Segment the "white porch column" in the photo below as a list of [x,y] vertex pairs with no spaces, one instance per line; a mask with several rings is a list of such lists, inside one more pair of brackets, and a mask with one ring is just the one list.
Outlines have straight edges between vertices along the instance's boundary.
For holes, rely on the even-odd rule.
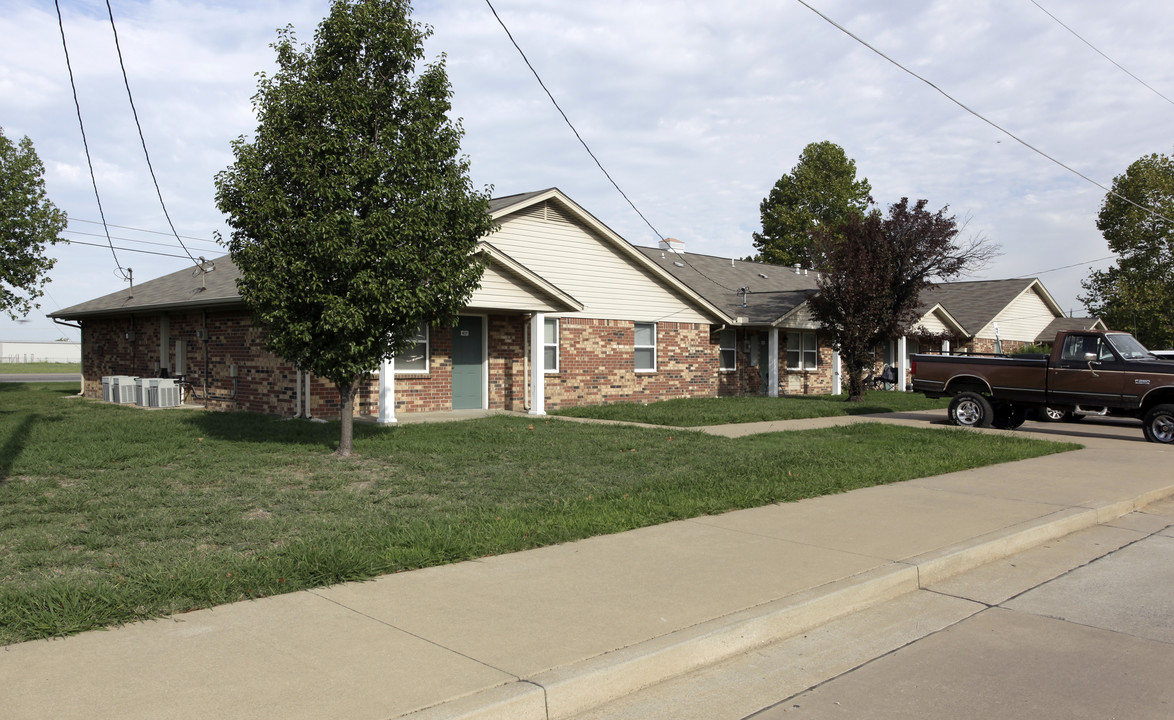
[[949,339],[944,339],[941,344],[941,348],[942,354],[949,354],[951,349],[951,345]]
[[536,415],[545,415],[544,328],[545,313],[537,312],[532,314],[531,325],[531,400],[529,414]]
[[907,345],[907,337],[903,335],[898,339],[897,348],[897,377],[896,390],[905,392],[907,383],[906,376],[908,368]]
[[841,394],[842,390],[842,369],[841,358],[839,350],[833,350],[832,363],[833,361],[832,371],[833,375],[832,380],[832,394],[837,395]]
[[394,358],[390,358],[383,361],[380,368],[379,381],[379,408],[377,420],[378,424],[392,424],[397,422],[395,415],[394,370]]
[[778,397],[779,393],[779,332],[777,328],[772,327],[769,332],[768,341],[768,397]]

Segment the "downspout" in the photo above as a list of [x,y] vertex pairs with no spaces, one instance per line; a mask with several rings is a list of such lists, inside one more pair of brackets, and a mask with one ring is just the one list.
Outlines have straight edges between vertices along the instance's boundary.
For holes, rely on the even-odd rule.
[[529,350],[531,338],[530,333],[530,320],[533,314],[526,314],[522,316],[524,321],[523,334],[523,367],[524,379],[523,386],[524,390],[523,395],[523,409],[528,412],[531,407],[531,375],[529,371],[529,360],[530,354]]
[[311,401],[312,397],[311,392],[311,374],[308,370],[304,372],[305,382],[305,389],[304,398],[305,402],[304,407],[304,417],[307,419],[312,419],[311,408]]
[[[77,329],[82,332],[82,327],[80,324],[76,324],[64,322],[56,318],[52,318],[53,322],[60,325]],[[79,396],[84,396],[85,390],[85,380],[84,371],[82,371],[80,379]],[[81,366],[84,368],[84,361]]]
[[301,407],[302,403],[302,371],[299,366],[296,370],[295,393],[295,412],[292,417],[295,419],[302,417],[302,411]]
[[203,335],[202,339],[203,353],[203,362],[202,384],[204,397],[202,401],[206,410],[208,407],[208,394],[209,354],[208,346],[209,342],[206,318],[206,310],[202,310],[202,329]]

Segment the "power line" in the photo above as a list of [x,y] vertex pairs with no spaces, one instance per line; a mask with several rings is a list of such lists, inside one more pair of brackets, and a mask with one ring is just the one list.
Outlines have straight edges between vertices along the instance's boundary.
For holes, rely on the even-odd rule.
[[[117,236],[110,236],[112,239],[121,241],[165,247],[174,247],[169,243],[162,243]],[[67,229],[65,232],[70,234],[91,237],[103,237],[102,235]],[[217,249],[218,252],[223,250]]]
[[633,202],[619,186],[592,151],[555,99],[536,70],[520,47],[510,31],[493,6],[490,0],[486,0],[487,5],[538,82],[573,133],[599,168],[615,188],[659,239],[664,241],[664,238],[636,206]]
[[[664,236],[655,228],[607,171],[577,130],[566,114],[559,105],[537,71],[531,63],[493,6],[491,0],[486,0],[487,5],[534,76],[556,109],[589,155],[617,191],[651,230],[661,241],[665,240]],[[682,257],[683,261],[692,269],[704,278],[727,291],[734,292],[739,292],[711,278]]]
[[1041,5],[1035,0],[1030,0],[1034,5],[1050,17],[1057,23],[1092,49],[1122,71],[1166,101],[1174,106],[1174,101],[1154,88],[1111,58],[1092,44],[1070,27]]
[[132,112],[141,142],[146,161],[162,210],[176,240],[185,253],[192,262],[198,265],[200,264],[188,249],[176,231],[164,201],[158,181],[150,158],[142,128],[134,102],[121,50],[114,18],[109,0],[105,0],[107,7],[119,62]]
[[[102,207],[94,170],[83,123],[74,75],[69,57],[59,0],[54,0],[59,23],[59,27],[78,120],[95,196],[103,226],[106,227],[104,211]],[[116,265],[124,280],[129,280],[130,276],[120,263],[107,227],[106,232],[108,244],[115,261]]]
[[848,36],[905,72],[926,84],[964,110],[1034,152],[1121,200],[1159,219],[1174,223],[1173,219],[1139,204],[1096,181],[1032,145],[964,104],[927,79],[906,67],[873,46],[803,0],[795,0],[800,4],[807,8]]
[[[171,237],[173,233],[127,226],[123,226],[109,223],[109,227],[120,229],[152,234],[161,235]],[[103,224],[98,221],[69,217],[70,222],[78,222],[90,224]],[[200,238],[192,236],[181,235],[182,238],[199,242],[207,242],[214,243],[214,241],[204,238]]]
[[1093,260],[1085,261],[1058,267],[1040,271],[1026,275],[1016,276],[1019,278],[1026,278],[1072,268],[1075,267],[1093,264],[1116,259],[1116,255],[1109,256]]
[[[127,252],[134,252],[142,254],[179,258],[191,257],[172,253],[165,253],[154,251],[137,249],[133,248],[118,247],[117,249]],[[98,247],[106,247],[100,244],[81,241],[63,238],[62,242],[73,245],[78,245]],[[115,249],[114,245],[110,244],[111,250]],[[125,275],[123,279],[128,279]],[[197,265],[201,264],[198,260]]]

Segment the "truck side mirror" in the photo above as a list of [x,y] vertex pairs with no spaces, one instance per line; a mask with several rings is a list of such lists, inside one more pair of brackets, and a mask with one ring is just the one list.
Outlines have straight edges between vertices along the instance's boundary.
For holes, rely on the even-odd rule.
[[1084,358],[1086,362],[1094,362],[1098,360],[1098,355],[1094,352],[1088,352],[1084,354]]

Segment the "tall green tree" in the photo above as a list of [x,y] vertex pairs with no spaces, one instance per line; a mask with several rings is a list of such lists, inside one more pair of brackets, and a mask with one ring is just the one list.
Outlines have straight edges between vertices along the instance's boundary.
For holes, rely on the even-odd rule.
[[56,260],[45,256],[46,246],[61,241],[60,235],[67,225],[67,216],[48,199],[43,181],[44,167],[27,135],[14,145],[0,127],[0,309],[14,319],[26,315],[32,308],[40,306],[35,302],[42,294],[49,270],[54,266]]
[[276,74],[262,75],[253,101],[259,124],[251,141],[241,137],[232,143],[236,163],[216,176],[217,201],[233,229],[228,249],[240,270],[239,291],[264,327],[269,350],[330,381],[338,388],[341,418],[340,456],[352,454],[354,397],[360,382],[384,359],[407,351],[421,322],[450,322],[470,298],[485,268],[472,257],[479,238],[491,231],[487,192],[475,192],[468,176],[468,159],[460,154],[461,125],[449,118],[451,92],[443,59],[417,67],[424,59],[423,43],[432,30],[412,20],[408,0],[334,0],[312,43],[299,46],[291,27],[279,32]]
[[855,162],[847,157],[843,149],[835,143],[825,141],[807,144],[793,170],[778,180],[760,206],[762,232],[753,234],[753,242],[758,251],[758,259],[763,262],[786,265],[798,264],[810,268],[815,266],[812,254],[813,233],[820,229],[836,228],[853,219],[863,216],[869,205],[871,188],[867,178],[857,180]]
[[1095,271],[1081,284],[1087,293],[1079,298],[1092,315],[1101,317],[1110,328],[1132,332],[1145,346],[1157,349],[1174,346],[1174,161],[1167,155],[1151,154],[1132,163],[1125,173],[1114,179],[1111,193],[1106,195],[1098,215],[1097,226],[1104,236],[1110,248],[1118,257],[1115,265],[1104,271]]
[[906,334],[919,318],[920,294],[935,280],[949,280],[982,267],[997,254],[997,248],[981,236],[958,242],[959,228],[954,217],[945,215],[946,208],[931,214],[924,198],[911,205],[906,197],[890,207],[886,217],[876,212],[853,218],[835,228],[820,228],[815,234],[819,292],[809,300],[813,314],[821,322],[834,347],[838,349],[848,378],[848,401],[858,402],[864,398],[864,371],[872,362],[874,349],[886,341]]

